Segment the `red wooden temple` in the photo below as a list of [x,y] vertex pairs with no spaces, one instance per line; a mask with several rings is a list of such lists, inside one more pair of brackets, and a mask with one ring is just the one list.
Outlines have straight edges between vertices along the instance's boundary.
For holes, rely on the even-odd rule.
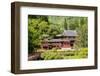
[[74,30],[63,30],[65,31],[61,34],[57,35],[52,39],[48,39],[46,38],[42,41],[41,48],[44,49],[50,49],[54,48],[61,49],[72,49],[75,42],[76,36],[77,36],[77,32]]

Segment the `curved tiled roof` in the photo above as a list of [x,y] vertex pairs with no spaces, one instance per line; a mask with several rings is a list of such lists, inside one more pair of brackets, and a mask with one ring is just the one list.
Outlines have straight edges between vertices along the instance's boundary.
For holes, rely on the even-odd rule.
[[65,31],[61,34],[64,36],[77,36],[77,34],[76,30],[63,30]]
[[52,40],[48,40],[48,42],[69,42],[69,40],[65,39],[50,39]]
[[71,37],[76,36],[77,36],[77,34],[76,30],[63,30],[65,31],[61,34],[56,35],[56,37],[60,37],[58,38],[54,38],[49,40],[48,39],[43,41],[50,42],[69,42],[70,40],[74,40],[74,38],[64,39],[59,38],[64,36],[66,37],[73,36]]

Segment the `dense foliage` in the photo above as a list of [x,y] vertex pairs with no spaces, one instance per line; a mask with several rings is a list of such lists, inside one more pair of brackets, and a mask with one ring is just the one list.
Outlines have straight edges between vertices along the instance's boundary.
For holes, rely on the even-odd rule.
[[72,51],[68,50],[70,51],[62,50],[64,51],[60,50],[59,51],[57,50],[48,50],[42,53],[41,56],[42,59],[45,60],[59,59],[74,59],[87,58],[88,54],[88,49],[86,48],[81,48],[80,50],[76,50]]
[[35,51],[39,48],[40,48],[41,42],[41,41],[45,36],[49,36],[47,37],[50,38],[50,39],[54,37],[55,35],[60,34],[66,29],[66,30],[70,29],[68,30],[76,30],[78,34],[78,36],[74,47],[76,48],[87,47],[88,45],[88,30],[87,30],[88,28],[87,23],[88,25],[87,17],[76,17],[72,16],[74,17],[70,16],[45,16],[29,15],[28,18],[28,47],[29,53],[31,53]]

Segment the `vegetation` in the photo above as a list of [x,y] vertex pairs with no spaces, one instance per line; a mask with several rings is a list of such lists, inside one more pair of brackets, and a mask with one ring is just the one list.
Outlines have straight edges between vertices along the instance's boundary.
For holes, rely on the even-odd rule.
[[45,60],[59,59],[74,59],[87,58],[88,54],[88,49],[86,48],[81,48],[80,50],[76,50],[72,51],[68,50],[70,51],[62,50],[64,51],[60,50],[61,51],[53,50],[48,50],[42,53],[41,56],[42,59]]
[[[28,53],[31,53],[37,51],[37,49],[39,49],[41,44],[41,40],[45,37],[43,36],[48,36],[49,39],[50,37],[50,39],[54,37],[54,36],[63,32],[65,28],[67,31],[68,29],[72,30],[76,30],[78,34],[74,48],[76,48],[78,50],[77,48],[84,48],[88,46],[88,32],[87,28],[88,30],[87,23],[88,25],[87,17],[81,17],[65,16],[45,16],[33,15],[29,15],[28,18],[28,51],[29,49]],[[57,53],[53,52],[50,51],[50,52],[51,54],[52,52],[52,57],[50,58],[54,58],[56,54],[56,58],[61,59],[62,57],[59,56],[58,51]],[[65,56],[64,56],[63,58],[68,58]],[[49,51],[48,52],[43,53],[45,54],[46,53],[46,55]],[[68,50],[67,53],[69,53]],[[72,55],[71,57],[73,57]],[[45,56],[44,58],[46,58]],[[47,58],[48,60],[48,57]]]

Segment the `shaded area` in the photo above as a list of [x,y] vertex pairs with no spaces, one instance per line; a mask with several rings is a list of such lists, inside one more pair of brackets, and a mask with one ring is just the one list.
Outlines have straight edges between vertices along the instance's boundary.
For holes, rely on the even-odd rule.
[[31,54],[29,54],[28,59],[29,61],[34,60],[42,60],[41,55],[42,52],[35,52]]

